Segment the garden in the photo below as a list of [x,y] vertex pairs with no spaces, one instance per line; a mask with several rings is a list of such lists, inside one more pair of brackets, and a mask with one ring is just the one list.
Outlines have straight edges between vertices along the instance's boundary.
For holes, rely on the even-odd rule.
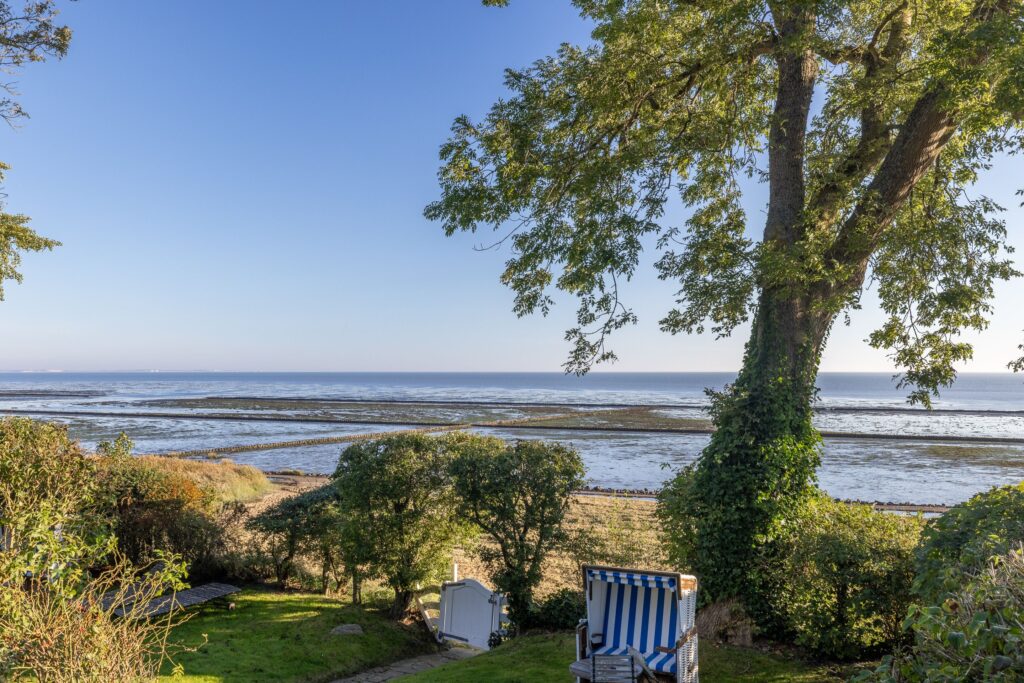
[[[133,455],[124,436],[88,455],[57,425],[7,417],[0,424],[0,521],[5,537],[0,559],[0,668],[11,681],[149,680],[161,674],[196,681],[286,680],[323,682],[437,650],[416,606],[416,596],[450,576],[453,561],[507,595],[510,623],[490,652],[416,675],[408,680],[566,680],[575,652],[572,630],[584,614],[578,567],[585,562],[688,571],[693,565],[701,519],[691,516],[693,475],[686,471],[654,501],[577,495],[584,473],[577,453],[559,443],[515,442],[457,432],[440,436],[406,433],[354,444],[342,452],[335,475],[286,492],[250,466]],[[810,493],[761,548],[753,565],[757,590],[721,598],[701,589],[697,625],[700,636],[700,671],[704,681],[819,681],[1018,680],[1024,670],[1024,490],[1023,486],[994,489],[931,519],[880,512]],[[152,618],[132,604],[211,579],[243,586],[229,601]],[[331,633],[341,623],[360,626],[356,636]]]

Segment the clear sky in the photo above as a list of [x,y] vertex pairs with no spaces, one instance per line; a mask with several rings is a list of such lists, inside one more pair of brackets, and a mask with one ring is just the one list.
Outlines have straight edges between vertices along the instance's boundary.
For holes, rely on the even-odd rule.
[[[561,336],[574,317],[574,302],[564,299],[550,318],[517,319],[511,312],[511,294],[497,282],[507,251],[474,252],[489,235],[448,237],[421,216],[424,205],[436,197],[437,150],[456,114],[480,115],[503,93],[502,70],[552,53],[561,41],[586,42],[589,30],[566,0],[516,0],[506,9],[483,8],[477,0],[327,1],[303,3],[107,0],[66,4],[63,17],[76,33],[67,59],[33,66],[17,80],[31,118],[18,130],[0,130],[0,158],[14,166],[7,181],[8,210],[30,214],[38,231],[64,242],[56,252],[25,257],[23,285],[11,284],[0,308],[0,369],[129,370],[558,370],[568,350]],[[730,370],[738,368],[746,329],[728,340],[664,335],[656,329],[675,288],[655,279],[649,258],[626,292],[641,324],[619,333],[614,345],[622,360],[607,371]],[[1020,281],[999,287],[994,326],[978,340],[976,360],[966,370],[999,371],[1024,339]],[[889,370],[888,360],[862,342],[880,318],[869,293],[849,328],[837,326],[822,365],[825,370]],[[1024,214],[1012,192],[1024,183],[1020,159],[1001,161],[981,189],[1005,204],[1013,240],[1024,248]],[[752,221],[759,232],[764,188],[751,186]]]

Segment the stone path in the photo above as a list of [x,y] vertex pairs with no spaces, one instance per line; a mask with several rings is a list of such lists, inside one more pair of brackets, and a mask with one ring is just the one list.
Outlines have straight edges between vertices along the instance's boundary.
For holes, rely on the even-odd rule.
[[332,681],[332,683],[380,683],[418,672],[429,670],[450,662],[471,658],[479,652],[470,648],[458,647],[435,654],[425,655],[396,662],[390,665],[370,669],[349,677]]

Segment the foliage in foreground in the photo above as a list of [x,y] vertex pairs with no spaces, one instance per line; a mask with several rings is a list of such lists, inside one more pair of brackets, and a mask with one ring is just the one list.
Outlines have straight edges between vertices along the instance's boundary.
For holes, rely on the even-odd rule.
[[[839,659],[855,659],[889,650],[904,639],[902,621],[911,602],[915,551],[923,525],[921,519],[875,512],[868,506],[837,503],[820,491],[809,494],[788,523],[777,530],[773,539],[756,550],[752,572],[760,583],[766,599],[754,603],[763,631],[777,641],[790,638],[817,655]],[[707,521],[697,516],[690,505],[692,489],[698,482],[689,469],[661,490],[658,513],[665,525],[668,551],[674,566],[696,566],[698,528]]]
[[583,485],[584,466],[577,452],[562,444],[533,441],[520,441],[510,444],[498,438],[455,433],[445,440],[454,453],[451,471],[461,511],[495,541],[496,547],[483,546],[479,552],[491,570],[491,577],[497,589],[508,595],[510,619],[520,627],[528,627],[534,591],[542,579],[541,568],[547,554],[565,539],[563,524],[572,493]]
[[[67,436],[66,427],[19,418],[0,419],[0,527],[4,533],[0,549],[0,676],[27,677],[45,681],[98,681],[143,679],[152,675],[166,656],[166,636],[172,622],[140,619],[134,598],[144,600],[181,585],[184,568],[171,557],[159,556],[160,563],[144,572],[119,556],[107,519],[93,461]],[[115,619],[114,608],[126,608],[127,616]]]
[[913,637],[913,646],[884,661],[877,671],[863,674],[856,680],[895,683],[978,681],[1008,682],[1024,680],[1024,549],[1020,547],[1004,555],[994,558],[986,568],[976,573],[938,605],[912,607],[905,623]]
[[966,502],[954,507],[927,525],[917,555],[917,575],[914,585],[914,593],[924,604],[937,605],[952,593],[960,589],[968,578],[983,570],[994,556],[1004,555],[1024,541],[1024,482],[1017,485],[1000,487],[976,495]]
[[782,599],[778,606],[786,615],[787,625],[794,631],[796,643],[818,655],[833,659],[859,659],[889,651],[904,639],[903,622],[912,598],[910,590],[914,575],[914,552],[923,524],[921,519],[877,512],[867,505],[849,505],[821,495],[810,501],[801,514],[783,545],[780,583]]

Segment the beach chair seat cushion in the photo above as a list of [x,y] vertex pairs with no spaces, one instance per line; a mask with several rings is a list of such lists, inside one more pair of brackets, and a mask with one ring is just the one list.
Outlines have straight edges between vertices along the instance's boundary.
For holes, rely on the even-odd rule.
[[[640,653],[649,668],[653,671],[660,673],[670,674],[674,675],[677,671],[677,659],[674,653],[656,652],[642,652]],[[620,646],[608,645],[610,646],[601,647],[594,649],[593,653],[599,655],[623,655],[628,654],[629,646]]]

